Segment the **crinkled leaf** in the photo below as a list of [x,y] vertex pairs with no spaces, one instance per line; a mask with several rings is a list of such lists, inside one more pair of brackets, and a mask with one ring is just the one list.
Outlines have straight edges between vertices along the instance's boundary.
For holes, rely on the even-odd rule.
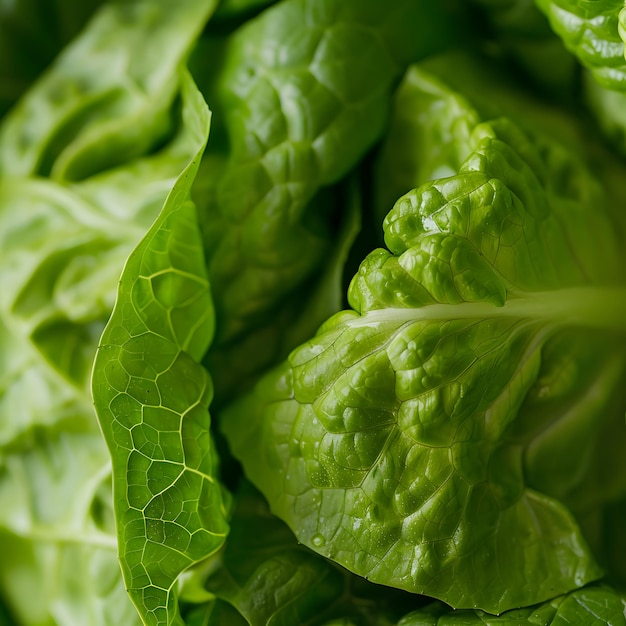
[[465,50],[454,50],[426,60],[422,65],[426,68],[426,72],[410,68],[394,95],[390,126],[378,154],[375,173],[375,211],[381,222],[397,198],[426,181],[453,175],[474,148],[472,132],[483,116],[494,117],[513,108],[527,124],[536,124],[542,130],[549,128],[551,133],[559,132],[559,139],[574,134],[576,127],[561,109],[557,114],[512,87],[505,74],[498,72],[497,63],[487,64],[484,59]]
[[394,95],[391,122],[378,155],[375,173],[375,208],[381,222],[397,198],[426,181],[455,174],[471,150],[471,134],[479,119],[478,113],[463,96],[447,87],[429,75],[410,68]]
[[53,371],[78,388],[86,388],[98,339],[113,307],[120,272],[128,255],[158,214],[177,177],[197,151],[195,132],[178,120],[176,135],[160,151],[70,186],[43,179],[3,179],[0,185],[0,247],[3,252],[3,262],[0,266],[0,309],[4,311],[0,331],[4,356],[0,363],[1,397],[0,444],[9,442],[21,432],[28,433],[32,426],[50,424],[64,419],[72,403],[72,391]]
[[[106,626],[111,623],[137,624],[136,612],[127,597],[117,561],[115,530],[106,513],[111,508],[110,461],[101,437],[84,384],[87,371],[71,382],[61,372],[68,363],[58,362],[52,365],[28,336],[29,323],[1,308],[0,341],[3,357],[0,361],[0,540],[4,549],[0,573],[2,593],[17,623],[57,626]],[[97,336],[84,337],[78,324],[76,332],[66,335],[73,340],[58,356],[77,362],[96,346]],[[9,206],[3,204],[0,217],[6,225]],[[15,249],[8,247],[6,259],[15,260]],[[8,265],[3,267],[5,279],[14,278]],[[44,302],[46,294],[31,289]]]
[[[249,476],[304,544],[371,580],[440,598],[455,607],[478,607],[493,613],[546,600],[598,578],[601,574],[572,514],[559,497],[573,504],[589,470],[604,453],[604,467],[622,468],[624,398],[626,293],[621,249],[610,216],[607,198],[580,162],[555,144],[530,136],[503,119],[474,126],[468,143],[472,148],[456,175],[426,183],[399,200],[384,222],[387,250],[378,249],[366,258],[351,285],[348,298],[353,309],[331,318],[314,339],[294,351],[287,362],[259,384],[253,394],[232,407],[223,420],[224,432]],[[617,470],[603,489],[606,496],[623,492],[625,472]],[[568,455],[550,454],[547,439]],[[616,436],[619,443],[606,447],[608,436]],[[572,458],[579,463],[573,476]]]
[[208,409],[212,394],[211,379],[199,362],[211,341],[214,326],[213,309],[194,204],[188,196],[208,134],[209,112],[190,78],[182,84],[186,93],[186,122],[196,132],[196,153],[180,176],[154,225],[130,256],[123,272],[115,308],[101,339],[94,368],[93,391],[97,413],[113,458],[114,496],[122,568],[129,592],[147,624],[181,624],[174,587],[177,576],[184,570],[220,547],[227,530],[220,486],[216,478],[216,460],[209,431],[210,421]]
[[596,79],[602,86],[620,91],[626,90],[625,28],[626,11],[622,0],[596,0],[592,2],[585,0],[536,0],[537,6],[546,14],[553,29],[561,38],[566,47],[576,56],[583,65],[590,69]]
[[[128,253],[141,236],[140,224],[109,214],[105,207],[86,202],[76,190],[71,190],[50,181],[35,179],[18,179],[0,184],[0,244],[7,260],[0,267],[0,279],[3,285],[0,301],[10,332],[6,340],[17,345],[7,355],[7,368],[17,376],[25,369],[27,359],[35,364],[43,357],[57,371],[78,387],[86,388],[98,337],[111,310],[120,270]],[[4,426],[14,422],[21,428],[29,428],[19,410]],[[19,401],[17,394],[24,394],[24,390],[10,389],[7,385],[7,393]],[[31,345],[18,348],[21,337],[27,337]],[[137,180],[137,192],[147,188]],[[39,398],[43,404],[51,400],[47,395]],[[55,414],[43,409],[50,419],[55,419]],[[36,384],[33,377],[28,384]],[[22,399],[30,398],[27,392]]]
[[[207,159],[220,162],[221,171],[208,166],[206,181],[202,169],[193,194],[199,205],[217,314],[216,347],[234,341],[258,344],[268,326],[304,284],[314,285],[338,243],[331,203],[313,201],[321,187],[340,181],[381,135],[386,123],[391,90],[407,63],[445,45],[445,11],[431,2],[400,1],[388,6],[374,0],[330,0],[287,0],[267,9],[228,38],[220,55],[224,60],[217,74],[203,62],[202,49],[194,55],[193,68],[206,92],[224,140],[209,148]],[[272,332],[263,351],[276,353]],[[312,329],[323,320],[311,319]]]
[[258,322],[254,329],[231,342],[226,342],[211,350],[205,361],[212,375],[222,403],[249,389],[258,379],[260,373],[286,358],[292,348],[311,337],[321,322],[342,308],[345,296],[344,270],[348,255],[361,226],[361,203],[360,194],[355,180],[349,180],[344,184],[334,186],[321,192],[311,201],[309,208],[323,210],[329,206],[337,206],[342,203],[342,223],[338,225],[338,233],[319,274],[305,281],[293,290],[292,294],[272,316]]
[[478,112],[480,119],[495,119],[502,116],[509,117],[524,129],[531,131],[540,141],[554,141],[576,155],[573,161],[585,159],[585,147],[593,148],[594,136],[588,132],[578,112],[567,106],[559,106],[552,98],[538,97],[538,93],[527,87],[522,87],[508,64],[469,48],[459,48],[426,58],[419,66],[431,76],[426,80],[440,82],[437,91],[444,97],[451,98],[452,94],[471,104],[471,108]]
[[96,421],[88,391],[89,378],[98,339],[113,306],[120,273],[127,256],[156,217],[176,179],[198,151],[198,132],[173,109],[171,116],[175,131],[170,141],[154,153],[70,186],[41,178],[3,178],[0,182],[0,284],[0,465],[0,492],[3,502],[0,523],[3,547],[7,546],[2,565],[2,594],[19,624],[78,626],[140,623],[137,613],[126,594],[118,562],[110,486],[110,459]]
[[79,180],[97,172],[132,159],[155,147],[171,129],[170,109],[177,90],[180,67],[199,31],[216,4],[216,0],[180,0],[175,7],[167,0],[108,3],[101,8],[78,38],[67,47],[45,74],[11,112],[0,127],[0,173],[9,176],[48,175],[61,180]]
[[554,141],[576,158],[566,159],[567,169],[536,173],[552,185],[574,185],[577,178],[584,181],[590,195],[599,186],[605,187],[607,196],[615,206],[610,217],[626,236],[626,213],[618,208],[624,200],[623,165],[603,144],[596,131],[587,127],[583,120],[570,109],[556,106],[548,100],[539,98],[528,89],[520,90],[508,66],[468,49],[457,49],[433,56],[420,63],[423,72],[409,69],[395,94],[390,126],[377,159],[375,209],[381,221],[399,196],[430,179],[448,176],[456,172],[473,147],[469,139],[471,129],[479,119],[494,119],[506,113],[540,142],[552,143],[551,152],[555,151]]

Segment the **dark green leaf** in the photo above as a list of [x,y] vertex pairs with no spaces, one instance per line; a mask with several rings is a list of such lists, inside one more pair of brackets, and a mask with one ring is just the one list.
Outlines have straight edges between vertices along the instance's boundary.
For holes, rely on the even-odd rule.
[[[205,234],[205,245],[217,316],[215,350],[221,351],[211,366],[262,370],[286,347],[279,331],[293,322],[293,301],[300,301],[302,292],[316,290],[319,277],[333,271],[337,249],[346,241],[335,225],[345,221],[320,189],[341,180],[385,130],[391,91],[407,63],[443,46],[447,40],[445,11],[431,2],[402,0],[389,7],[375,0],[289,0],[270,7],[230,36],[220,51],[221,64],[217,73],[204,61],[202,47],[193,56],[194,73],[205,89],[222,140],[208,146],[207,167],[201,170],[194,189]],[[223,357],[239,349],[233,344],[241,342],[243,351],[254,345],[253,355],[241,366],[234,360],[223,365]],[[308,321],[309,335],[324,318],[312,313]]]
[[407,615],[399,622],[398,626],[558,626],[582,625],[587,626],[623,626],[626,622],[626,598],[609,587],[601,585],[591,585],[566,595],[560,596],[545,604],[506,612],[498,616],[489,615],[481,611],[458,610],[453,611],[441,604],[434,604],[427,608]]
[[3,3],[0,9],[0,117],[10,108],[30,85],[51,62],[61,49],[78,33],[94,10],[101,4],[103,0],[13,0]]
[[235,503],[230,534],[221,557],[221,567],[207,578],[205,588],[219,599],[229,602],[245,619],[245,623],[254,626],[270,624],[274,626],[321,626],[332,621],[363,626],[390,626],[396,623],[400,616],[423,603],[421,598],[372,584],[322,558],[298,543],[289,528],[270,513],[265,501],[245,482],[235,495]]

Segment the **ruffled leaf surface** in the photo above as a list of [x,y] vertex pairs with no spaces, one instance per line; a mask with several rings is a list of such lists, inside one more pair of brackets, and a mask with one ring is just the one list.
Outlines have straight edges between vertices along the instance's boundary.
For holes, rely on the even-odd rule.
[[463,136],[467,149],[457,174],[428,182],[400,199],[384,221],[387,250],[376,250],[365,259],[347,294],[353,310],[332,317],[313,340],[293,351],[287,362],[265,378],[250,397],[234,404],[222,421],[225,434],[249,476],[304,544],[371,580],[439,598],[457,608],[478,607],[494,613],[547,600],[602,576],[571,510],[593,506],[581,496],[591,482],[602,500],[624,493],[623,449],[624,365],[626,293],[619,240],[612,223],[608,199],[581,163],[556,144],[528,135],[506,119],[477,123]]

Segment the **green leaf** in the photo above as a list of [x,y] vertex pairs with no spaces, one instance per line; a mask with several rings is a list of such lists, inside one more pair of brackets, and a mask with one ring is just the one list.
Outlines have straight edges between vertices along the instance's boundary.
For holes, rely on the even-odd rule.
[[216,0],[184,0],[177,3],[175,10],[167,0],[142,0],[130,3],[119,1],[105,4],[77,39],[67,47],[45,74],[4,120],[0,132],[0,172],[6,176],[50,175],[56,180],[80,180],[100,171],[136,158],[157,146],[171,130],[170,110],[178,88],[179,69],[203,24],[217,4]]
[[[508,65],[468,49],[456,49],[429,58],[409,70],[395,93],[389,131],[385,137],[377,159],[375,174],[375,211],[382,221],[398,197],[429,180],[454,174],[473,148],[470,137],[473,126],[481,119],[496,119],[505,113],[541,143],[550,143],[554,153],[556,143],[576,157],[567,159],[568,169],[549,171],[537,171],[537,175],[551,185],[563,184],[573,186],[577,177],[584,179],[588,193],[595,193],[598,186],[604,187],[607,196],[617,208],[624,200],[623,165],[603,143],[596,130],[588,127],[583,119],[569,108],[560,107],[527,89],[522,89]],[[626,225],[623,211],[613,210],[611,217],[626,237]],[[603,120],[607,125],[611,123],[609,117]],[[605,93],[619,94],[598,88]]]
[[626,93],[605,88],[598,84],[589,72],[583,76],[584,99],[598,126],[602,132],[621,154],[626,154]]
[[100,343],[94,367],[93,392],[97,413],[113,458],[114,496],[122,568],[128,589],[146,624],[180,624],[174,583],[181,572],[219,548],[227,532],[221,488],[216,478],[216,458],[209,432],[210,421],[208,409],[212,394],[211,378],[198,362],[210,344],[214,329],[213,309],[194,204],[188,195],[208,136],[209,114],[205,103],[188,76],[183,83],[186,122],[196,133],[196,153],[178,179],[157,220],[129,258],[121,278],[116,305]]
[[[384,132],[392,89],[407,63],[440,48],[447,40],[445,11],[429,2],[400,0],[389,7],[375,0],[288,0],[272,6],[229,36],[218,56],[224,60],[217,73],[205,63],[202,48],[195,52],[191,63],[214,111],[218,141],[208,147],[207,181],[202,168],[194,188],[194,199],[198,202],[217,317],[215,348],[236,342],[258,345],[267,336],[261,353],[276,354],[275,333],[264,333],[269,323],[282,316],[304,285],[313,290],[318,277],[325,274],[336,247],[342,247],[334,224],[342,221],[319,190],[342,179]],[[248,335],[257,331],[259,343]],[[313,327],[323,320],[311,319]]]
[[248,622],[233,606],[226,602],[218,599],[213,602],[203,605],[195,606],[185,614],[185,626],[248,626]]
[[66,427],[41,431],[31,439],[31,447],[14,452],[3,448],[0,459],[0,541],[3,547],[3,557],[0,566],[0,585],[4,596],[18,624],[44,626],[107,626],[114,624],[136,625],[140,623],[136,612],[126,593],[117,560],[117,547],[111,502],[110,463],[87,398],[84,398],[81,426],[77,421],[72,432]]
[[619,91],[626,91],[625,28],[626,13],[623,2],[619,0],[597,0],[593,2],[582,0],[536,0],[537,6],[546,14],[554,31],[563,41],[565,45],[585,67],[589,68],[600,85]]
[[581,162],[559,145],[526,133],[506,118],[475,124],[466,144],[471,149],[455,175],[425,183],[399,200],[384,222],[387,250],[377,249],[365,259],[348,292],[352,309],[332,317],[312,340],[295,350],[286,362],[260,382],[255,392],[226,411],[223,430],[247,474],[304,544],[371,580],[439,598],[456,608],[479,608],[494,613],[547,600],[602,576],[570,510],[588,481],[601,486],[605,498],[623,492],[624,409],[626,289],[620,241],[613,225],[609,199]]
[[231,342],[225,342],[211,349],[204,361],[212,375],[222,404],[249,389],[258,380],[260,373],[284,359],[293,348],[312,336],[322,322],[342,308],[345,296],[344,271],[349,253],[361,226],[361,199],[356,179],[349,179],[344,183],[324,190],[311,200],[308,208],[323,211],[330,206],[337,206],[337,213],[341,213],[342,223],[337,225],[338,232],[319,273],[304,282],[296,288],[273,315],[259,320],[254,326]]
[[4,2],[0,11],[0,118],[10,108],[37,77],[50,63],[56,54],[78,33],[94,10],[101,4],[103,0],[14,0],[10,2]]
[[572,624],[585,624],[585,626],[623,626],[626,618],[626,598],[606,585],[591,585],[566,595],[560,596],[545,604],[506,612],[498,616],[489,615],[481,611],[457,610],[453,611],[441,604],[434,604],[427,608],[407,615],[397,625],[399,626],[522,626],[526,624],[536,626],[568,626]]
[[[626,537],[623,530],[626,526],[626,497],[608,500],[593,508],[588,509],[585,516],[581,518],[581,525],[587,536],[600,564],[606,572],[605,581],[623,592],[626,588],[626,564],[621,556],[626,548]],[[618,471],[623,471],[618,468],[613,468]]]
[[235,505],[231,522],[231,531],[221,554],[221,565],[204,582],[205,589],[220,600],[229,601],[251,626],[280,625],[320,626],[332,620],[350,620],[357,625],[395,624],[402,614],[424,603],[422,599],[402,592],[375,585],[352,575],[299,544],[288,527],[270,513],[264,500],[245,481],[235,494]]
[[215,16],[216,19],[239,19],[243,16],[249,15],[259,11],[276,2],[276,0],[222,0],[218,6]]
[[[87,387],[97,341],[113,307],[120,273],[126,258],[154,220],[178,176],[197,151],[197,139],[193,128],[188,129],[178,118],[176,132],[168,143],[157,152],[72,185],[65,185],[46,179],[27,178],[3,179],[0,184],[0,247],[3,251],[3,262],[0,266],[0,308],[5,311],[1,334],[6,356],[4,362],[6,376],[13,376],[13,382],[6,381],[0,403],[7,408],[0,431],[14,428],[25,431],[31,427],[30,415],[38,423],[51,422],[63,415],[49,410],[48,404],[64,398],[63,383],[51,392],[48,368],[55,370],[70,383],[82,389]],[[21,373],[42,370],[40,374],[21,377]],[[39,390],[36,394],[25,392],[28,387]],[[8,442],[13,434],[0,439]],[[20,406],[31,402],[31,409]]]
[[378,153],[375,174],[375,211],[381,222],[399,197],[426,181],[455,174],[472,149],[471,140],[472,131],[479,121],[479,114],[464,97],[424,72],[410,68],[394,95],[390,126]]
[[102,626],[139,623],[139,616],[127,596],[117,558],[117,545],[112,506],[110,459],[95,418],[89,391],[89,380],[98,339],[113,307],[120,274],[125,260],[156,217],[179,174],[196,155],[206,136],[172,107],[171,116],[173,134],[159,150],[72,185],[41,178],[3,177],[0,181],[0,284],[0,472],[0,541],[6,549],[0,572],[0,591],[17,623],[40,626]]

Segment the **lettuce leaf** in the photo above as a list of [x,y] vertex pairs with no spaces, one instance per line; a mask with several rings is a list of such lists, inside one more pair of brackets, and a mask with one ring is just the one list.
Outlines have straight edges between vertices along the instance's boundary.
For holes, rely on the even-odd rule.
[[593,75],[600,85],[618,91],[626,90],[625,27],[626,13],[622,0],[597,0],[593,2],[582,0],[536,0],[536,4],[547,16],[553,29],[561,38],[564,44]]
[[[624,163],[603,144],[603,133],[624,151],[620,6],[613,2],[490,0],[383,3],[377,0],[139,0],[127,1],[15,0],[0,5],[0,116],[0,173],[0,544],[0,623],[44,626],[306,624],[322,626],[403,626],[419,624],[624,623],[626,491],[626,339]],[[268,501],[250,487],[234,454]],[[17,102],[18,96],[47,64],[45,72]],[[260,374],[278,364],[248,396]]]
[[575,56],[570,54],[557,34],[553,32],[548,20],[533,0],[471,0],[473,4],[484,12],[483,20],[489,27],[489,43],[495,46],[498,54],[507,58],[509,67],[515,67],[525,79],[527,77],[545,93],[565,104],[571,101],[576,91],[580,66]]
[[[106,626],[121,623],[133,626],[140,624],[137,614],[128,597],[119,572],[115,526],[110,493],[110,462],[107,451],[93,419],[88,398],[84,398],[82,412],[74,416],[73,431],[65,424],[60,428],[34,434],[30,446],[12,450],[3,445],[0,469],[0,503],[3,513],[0,522],[0,541],[3,547],[3,558],[0,567],[0,585],[14,619],[6,624],[68,625]],[[51,405],[48,410],[55,411],[58,407]]]
[[[234,32],[215,55],[222,60],[218,72],[206,70],[202,47],[194,53],[192,69],[218,121],[215,142],[209,142],[208,151],[193,191],[199,210],[217,318],[216,337],[206,362],[211,371],[249,370],[251,378],[281,358],[297,344],[283,341],[282,328],[296,325],[300,308],[291,306],[317,289],[318,277],[335,270],[338,250],[351,243],[350,219],[346,220],[325,188],[341,180],[383,133],[388,115],[391,92],[407,64],[439,48],[446,39],[446,12],[431,3],[401,1],[388,8],[375,0],[316,2],[309,0],[292,0],[276,4]],[[334,296],[326,308],[308,316],[307,337],[331,313]],[[217,393],[227,400],[240,385],[217,389]]]
[[0,173],[6,176],[48,175],[57,180],[82,180],[90,175],[145,154],[165,138],[170,130],[170,110],[177,91],[179,69],[202,25],[216,5],[216,0],[181,0],[175,11],[170,10],[170,3],[163,0],[130,3],[114,2],[102,6],[82,35],[67,47],[45,74],[8,115],[0,129],[0,142],[6,147],[0,154]]
[[[111,483],[111,459],[95,418],[90,390],[90,375],[98,340],[113,307],[120,273],[127,257],[152,223],[181,172],[198,153],[198,133],[179,110],[181,58],[161,68],[160,78],[173,95],[159,104],[168,120],[166,136],[151,124],[141,126],[142,137],[130,156],[121,149],[102,160],[89,151],[80,152],[80,164],[89,175],[78,182],[42,177],[43,169],[21,169],[23,154],[48,154],[51,131],[61,122],[81,131],[67,141],[88,136],[100,147],[111,127],[91,109],[94,118],[82,118],[89,95],[70,91],[60,100],[54,85],[93,73],[90,55],[77,54],[71,46],[64,54],[76,61],[70,69],[61,60],[30,92],[10,116],[4,119],[0,133],[0,245],[2,249],[0,311],[0,451],[1,542],[6,549],[0,573],[3,603],[15,623],[43,626],[139,624],[139,615],[129,600],[119,568]],[[104,65],[128,51],[130,38],[137,37],[140,20],[127,22],[127,29],[118,29],[119,20],[130,9],[110,4],[83,32],[74,46],[83,51],[95,47]],[[186,50],[199,25],[194,22],[188,32],[180,31],[181,21],[168,20]],[[131,98],[132,83],[115,85],[119,99]],[[15,137],[29,127],[32,132],[26,146],[14,143]],[[138,2],[126,17],[146,13]],[[119,66],[106,75],[117,83]],[[142,4],[155,17],[155,3]],[[121,130],[127,122],[116,119],[112,125]],[[197,5],[196,18],[208,9]],[[183,93],[183,108],[191,106]],[[37,111],[34,122],[26,113]],[[93,77],[95,84],[107,77]]]
[[113,459],[114,498],[122,569],[129,594],[148,624],[181,624],[173,586],[179,574],[220,547],[227,532],[226,511],[222,501],[222,490],[217,479],[217,460],[209,432],[210,420],[207,409],[212,395],[212,382],[199,363],[213,336],[213,310],[194,204],[188,195],[208,136],[210,113],[190,77],[182,85],[186,92],[187,122],[196,133],[196,153],[180,175],[156,221],[129,258],[121,278],[117,302],[102,337],[94,366],[93,390],[99,419]]
[[[351,574],[299,544],[287,526],[270,513],[265,501],[245,480],[235,491],[231,530],[223,551],[219,554],[219,565],[209,563],[210,573],[204,580],[199,581],[206,595],[213,598],[206,603],[206,611],[214,610],[213,605],[219,602],[229,602],[245,619],[245,623],[255,626],[274,624],[322,625],[334,620],[360,624],[395,624],[406,613],[424,604],[424,598],[379,586]],[[181,596],[186,596],[184,587]]]
[[[621,249],[610,214],[610,201],[578,160],[555,143],[529,135],[506,118],[475,123],[466,137],[467,152],[456,174],[424,184],[400,199],[384,221],[387,250],[377,249],[365,259],[347,294],[352,308],[330,319],[313,339],[297,349],[247,397],[226,410],[222,428],[247,474],[305,545],[374,581],[439,598],[456,608],[481,608],[491,614],[544,601],[602,576],[570,508],[592,506],[578,499],[590,481],[604,500],[624,493],[623,430],[624,330],[626,295]],[[426,77],[413,86],[433,82]]]
[[3,3],[0,13],[0,118],[10,109],[59,52],[81,30],[92,13],[102,4],[102,0],[15,0],[10,3]]
[[441,604],[434,604],[427,608],[410,614],[401,619],[397,626],[521,626],[526,624],[536,626],[566,626],[572,624],[584,624],[590,626],[617,626],[623,624],[626,607],[626,598],[605,585],[591,585],[555,599],[542,605],[511,611],[498,616],[488,615],[481,611],[451,611]]

